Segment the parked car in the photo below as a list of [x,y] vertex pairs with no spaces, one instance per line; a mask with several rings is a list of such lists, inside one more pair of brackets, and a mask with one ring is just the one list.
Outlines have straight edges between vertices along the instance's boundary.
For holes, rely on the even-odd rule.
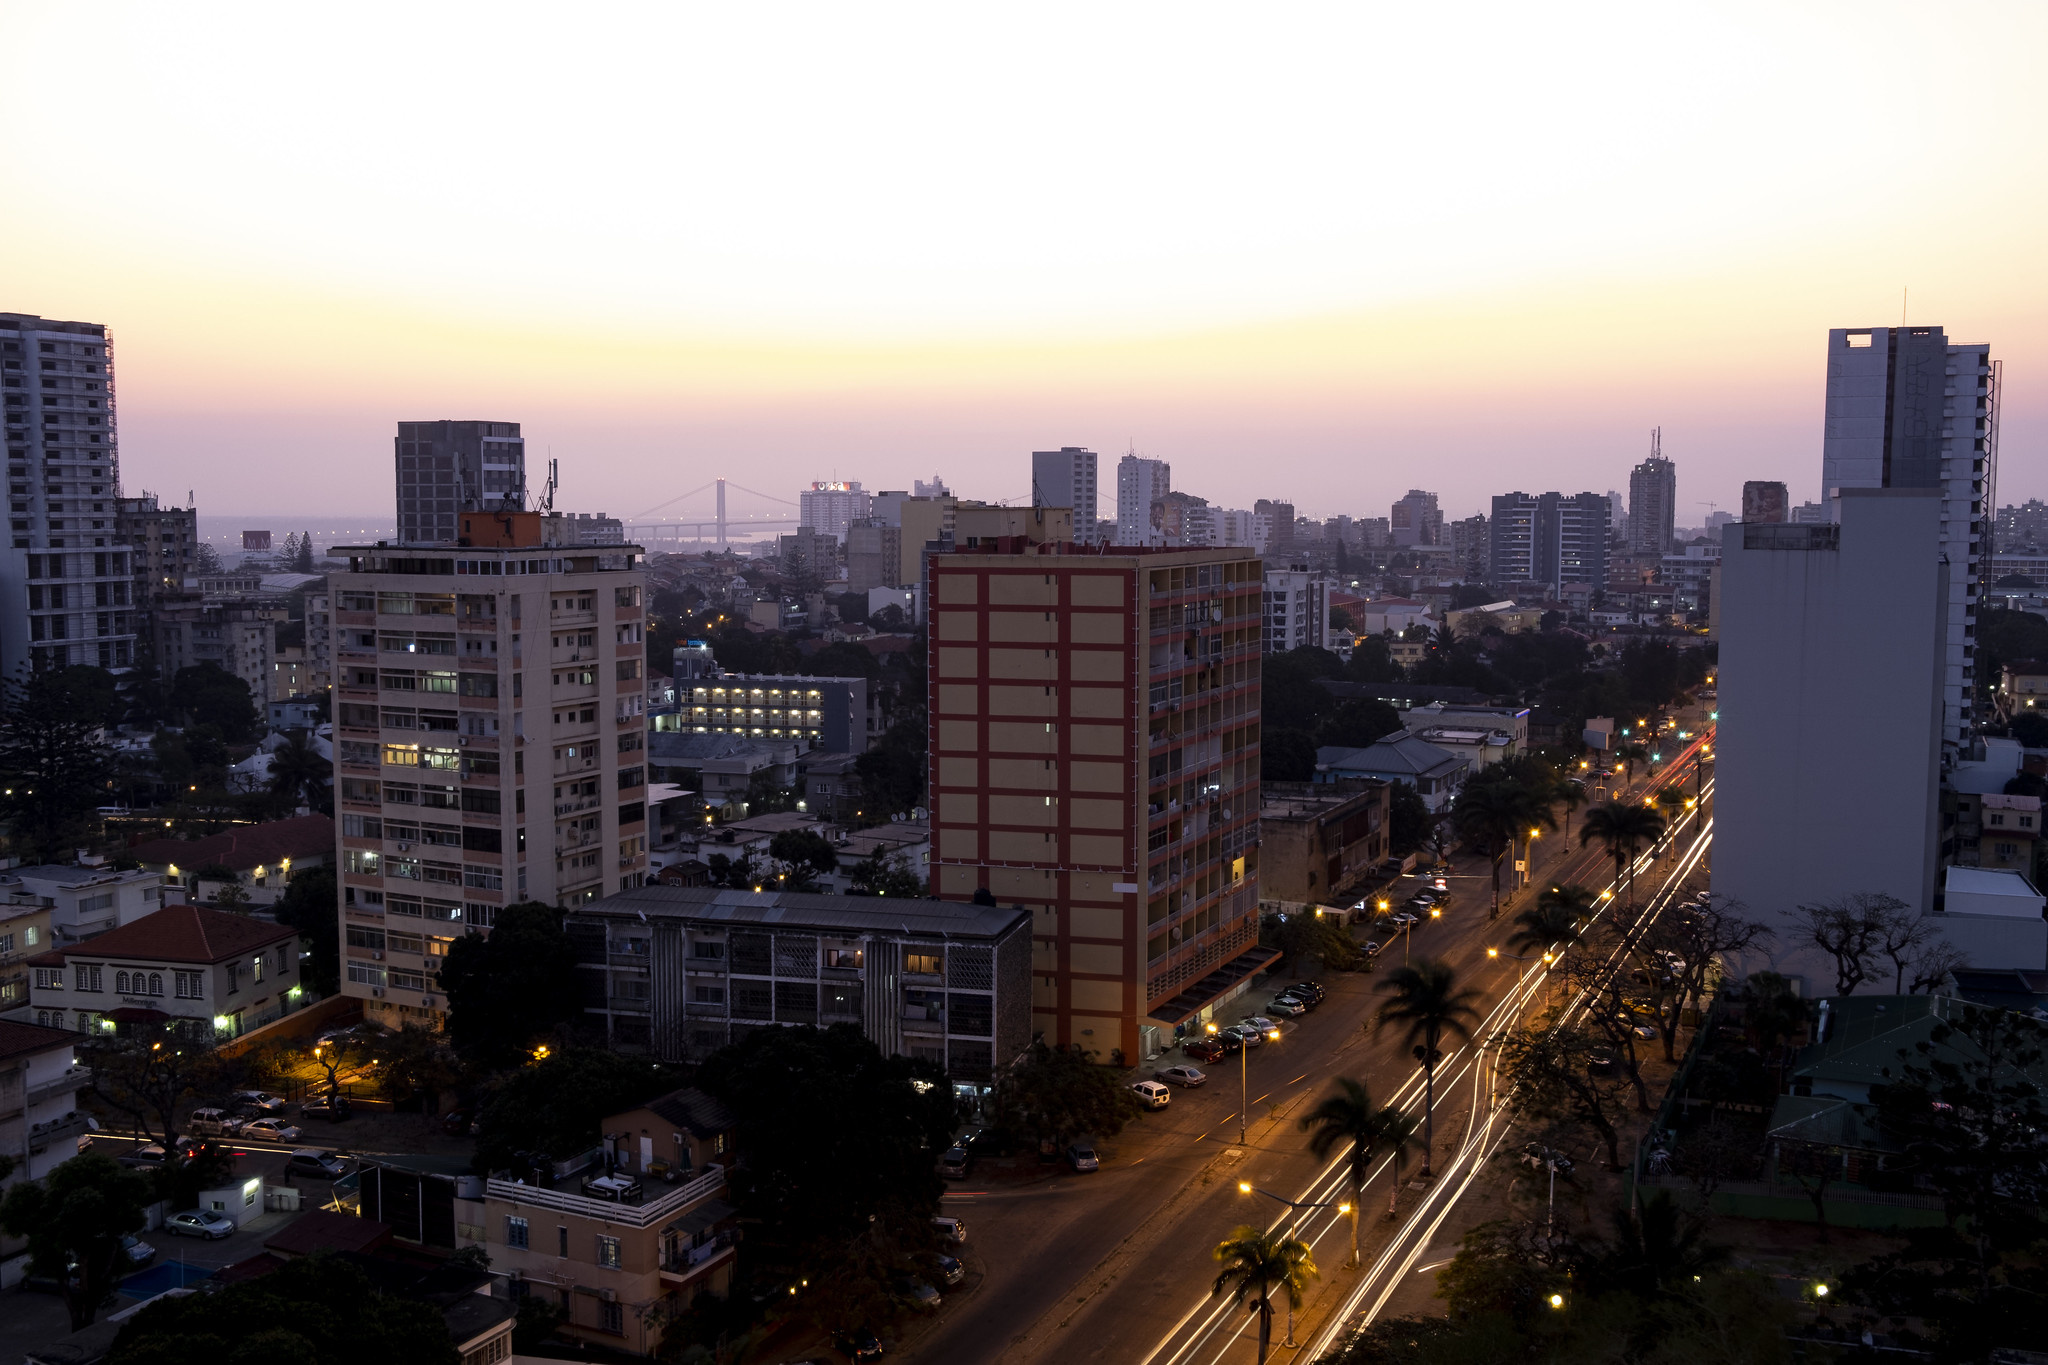
[[1136,1095],[1142,1107],[1148,1110],[1158,1110],[1169,1106],[1171,1096],[1166,1086],[1156,1081],[1138,1081],[1130,1084],[1127,1088]]
[[317,1149],[300,1149],[293,1152],[286,1162],[285,1169],[288,1174],[295,1176],[306,1176],[317,1179],[335,1180],[345,1173],[346,1166],[335,1154]]
[[1224,1029],[1209,1036],[1221,1047],[1225,1055],[1234,1054],[1243,1050],[1244,1044],[1243,1038],[1231,1030]]
[[301,1137],[301,1128],[282,1119],[270,1118],[255,1118],[240,1124],[239,1136],[246,1140],[293,1142]]
[[942,1155],[939,1164],[939,1174],[946,1179],[962,1179],[972,1170],[973,1154],[967,1145],[957,1142]]
[[1262,1047],[1267,1040],[1263,1030],[1244,1024],[1239,1024],[1222,1031],[1239,1040],[1241,1046],[1249,1048]]
[[967,1225],[958,1218],[941,1216],[932,1218],[932,1224],[942,1243],[954,1246],[964,1243],[967,1237]]
[[1156,1074],[1156,1080],[1186,1088],[1191,1088],[1206,1084],[1206,1074],[1192,1066],[1174,1066],[1163,1069]]
[[873,1332],[862,1330],[835,1339],[836,1347],[855,1363],[880,1360],[884,1353],[882,1344]]
[[[301,1106],[301,1119],[321,1119],[333,1122],[345,1121],[352,1116],[352,1105],[347,1096],[333,1096],[320,1095],[308,1099]],[[469,1129],[473,1131],[475,1124],[470,1124]]]
[[267,1092],[252,1090],[236,1091],[231,1098],[232,1102],[243,1109],[262,1114],[281,1114],[287,1106],[285,1100]]
[[187,1129],[195,1135],[219,1137],[237,1135],[245,1121],[219,1108],[202,1108],[193,1111],[187,1122]]
[[1361,951],[1369,958],[1378,956],[1383,951],[1383,946],[1379,941],[1368,940],[1360,944]]
[[157,1252],[155,1248],[132,1235],[124,1235],[121,1239],[122,1248],[127,1265],[132,1268],[145,1266],[155,1259]]
[[1301,1001],[1292,997],[1283,996],[1277,997],[1266,1006],[1268,1013],[1289,1017],[1303,1016],[1309,1011],[1309,1007]]
[[1069,1145],[1065,1150],[1064,1157],[1071,1168],[1078,1173],[1093,1172],[1099,1170],[1099,1159],[1091,1143],[1085,1140],[1081,1140]]
[[1400,911],[1393,914],[1388,917],[1389,924],[1398,930],[1407,928],[1420,922],[1420,916],[1408,911]]
[[133,1147],[126,1153],[118,1158],[119,1164],[141,1169],[163,1169],[166,1165],[168,1158],[166,1150],[161,1144],[149,1143]]
[[170,1235],[199,1237],[211,1240],[223,1239],[235,1233],[236,1225],[232,1220],[220,1214],[194,1208],[171,1216],[163,1224],[164,1230]]
[[947,1255],[941,1255],[936,1258],[939,1273],[944,1284],[950,1287],[961,1283],[964,1279],[964,1266],[957,1258]]
[[941,1296],[935,1287],[920,1279],[905,1277],[892,1281],[892,1289],[899,1298],[911,1306],[924,1311],[936,1310],[940,1306]]
[[1188,1038],[1181,1047],[1185,1055],[1197,1061],[1213,1063],[1221,1059],[1226,1053],[1222,1045],[1205,1035],[1198,1035]]
[[[458,1110],[452,1112],[443,1118],[441,1126],[444,1133],[455,1136],[476,1136],[478,1132],[478,1125],[472,1112],[465,1110]],[[310,1116],[308,1109],[302,1107],[302,1116]],[[348,1112],[344,1108],[343,1117]]]

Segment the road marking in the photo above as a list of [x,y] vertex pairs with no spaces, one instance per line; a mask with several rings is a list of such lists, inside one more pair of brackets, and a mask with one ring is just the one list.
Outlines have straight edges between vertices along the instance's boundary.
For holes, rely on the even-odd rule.
[[1295,1084],[1306,1078],[1308,1073],[1303,1073],[1287,1083],[1289,1085]]
[[1270,1096],[1271,1092],[1267,1092],[1267,1094],[1263,1094],[1252,1102],[1255,1103],[1262,1103]]

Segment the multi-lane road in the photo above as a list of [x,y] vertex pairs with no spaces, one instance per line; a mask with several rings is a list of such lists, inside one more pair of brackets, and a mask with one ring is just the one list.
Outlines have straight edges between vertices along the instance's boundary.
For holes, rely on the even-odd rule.
[[[933,1365],[988,1361],[1110,1361],[1162,1365],[1230,1365],[1255,1358],[1255,1320],[1210,1296],[1211,1248],[1236,1225],[1286,1226],[1311,1243],[1322,1274],[1293,1331],[1302,1348],[1326,1349],[1343,1331],[1383,1310],[1451,1226],[1485,1159],[1508,1138],[1514,1115],[1481,1048],[1449,1047],[1437,1077],[1435,1180],[1418,1183],[1412,1157],[1398,1182],[1398,1217],[1386,1218],[1396,1175],[1381,1162],[1361,1202],[1361,1265],[1348,1268],[1351,1224],[1334,1206],[1350,1197],[1342,1160],[1316,1161],[1297,1120],[1341,1075],[1365,1080],[1377,1099],[1421,1111],[1422,1077],[1400,1034],[1370,1027],[1384,973],[1331,974],[1323,1008],[1288,1026],[1280,1042],[1209,1067],[1206,1088],[1176,1092],[1168,1110],[1147,1115],[1106,1149],[1101,1172],[1014,1185],[966,1180],[949,1195],[945,1211],[968,1220],[983,1283],[954,1302],[906,1354]],[[1555,988],[1544,972],[1486,952],[1504,944],[1507,919],[1489,920],[1490,882],[1483,859],[1461,866],[1451,910],[1380,959],[1397,963],[1404,949],[1446,960],[1489,998],[1479,1039],[1527,1017]],[[1656,914],[1699,867],[1711,838],[1710,800],[1682,813],[1664,847],[1644,853],[1637,866],[1637,914]],[[1623,913],[1605,852],[1539,838],[1537,877],[1616,891],[1601,913]],[[1693,787],[1696,760],[1710,740],[1703,734],[1625,794],[1640,801],[1666,783]],[[1292,1211],[1239,1185],[1326,1207]],[[1236,1012],[1251,1013],[1266,997],[1246,996]]]

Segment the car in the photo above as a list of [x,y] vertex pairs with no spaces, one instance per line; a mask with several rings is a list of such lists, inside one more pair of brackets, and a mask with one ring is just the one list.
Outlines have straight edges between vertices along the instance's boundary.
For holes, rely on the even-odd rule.
[[1181,1047],[1185,1055],[1197,1061],[1213,1063],[1221,1059],[1226,1053],[1226,1049],[1220,1043],[1205,1035],[1196,1035],[1186,1040]]
[[1318,982],[1299,982],[1291,985],[1283,989],[1279,994],[1301,998],[1312,1005],[1319,1005],[1326,998],[1327,992]]
[[835,1343],[838,1349],[854,1362],[867,1362],[881,1359],[884,1353],[883,1345],[873,1332],[862,1330],[836,1338]]
[[1100,1161],[1091,1143],[1083,1140],[1069,1145],[1065,1150],[1064,1156],[1071,1169],[1078,1173],[1094,1172],[1099,1169]]
[[168,1159],[166,1150],[161,1144],[149,1143],[134,1147],[118,1159],[121,1165],[144,1169],[164,1169]]
[[964,1279],[965,1273],[963,1264],[956,1258],[948,1255],[939,1255],[937,1259],[938,1272],[944,1284],[948,1286],[959,1285]]
[[1616,1075],[1616,1062],[1612,1053],[1603,1050],[1591,1053],[1588,1057],[1587,1069],[1590,1075],[1606,1077]]
[[1269,1013],[1290,1017],[1301,1016],[1309,1012],[1309,1006],[1299,1000],[1284,996],[1276,998],[1265,1007]]
[[941,1302],[941,1295],[932,1285],[920,1279],[905,1277],[892,1280],[892,1289],[899,1299],[920,1310],[929,1311],[937,1309]]
[[[456,1110],[445,1116],[442,1120],[441,1126],[444,1133],[454,1136],[477,1136],[479,1128],[472,1111]],[[310,1116],[310,1108],[302,1106],[302,1116]],[[309,1100],[308,1105],[315,1103]]]
[[1262,1047],[1267,1040],[1263,1030],[1243,1024],[1232,1026],[1222,1032],[1239,1040],[1240,1046],[1248,1048]]
[[209,1107],[195,1110],[188,1119],[186,1126],[191,1133],[204,1136],[232,1136],[238,1134],[245,1121],[222,1109]]
[[1156,1074],[1156,1079],[1162,1082],[1187,1088],[1199,1087],[1207,1082],[1206,1074],[1197,1068],[1189,1066],[1174,1066],[1163,1069]]
[[1367,940],[1360,944],[1360,950],[1369,958],[1378,956],[1383,950],[1383,946],[1379,941]]
[[1388,916],[1388,923],[1397,929],[1404,929],[1420,923],[1421,916],[1408,911],[1400,911]]
[[[352,1115],[352,1104],[347,1096],[321,1096],[310,1098],[301,1105],[301,1118],[306,1119],[321,1119],[332,1122],[347,1121]],[[471,1122],[465,1131],[473,1132],[475,1125]]]
[[1148,1110],[1159,1110],[1168,1106],[1171,1098],[1170,1093],[1166,1086],[1156,1081],[1131,1082],[1127,1088],[1137,1097],[1141,1106]]
[[234,1221],[220,1214],[195,1208],[175,1214],[165,1220],[163,1228],[170,1235],[199,1237],[211,1240],[225,1239],[237,1230]]
[[300,1149],[292,1152],[285,1165],[286,1174],[297,1176],[302,1175],[317,1179],[335,1180],[345,1173],[345,1164],[333,1153],[316,1149]]
[[301,1135],[301,1129],[297,1126],[277,1118],[255,1118],[240,1125],[239,1136],[245,1140],[295,1142]]
[[236,1091],[231,1098],[232,1103],[246,1110],[262,1114],[281,1114],[287,1106],[285,1100],[267,1092],[252,1090]]
[[966,1144],[956,1142],[943,1153],[938,1166],[940,1177],[947,1179],[963,1179],[971,1169],[974,1155]]
[[127,1264],[131,1267],[145,1266],[155,1259],[157,1252],[155,1248],[132,1235],[124,1235],[121,1239],[122,1250]]
[[1632,1030],[1633,1035],[1638,1039],[1649,1041],[1657,1039],[1660,1035],[1659,1030],[1655,1025],[1636,1025]]
[[958,1218],[941,1216],[932,1218],[931,1222],[941,1242],[947,1245],[956,1246],[963,1244],[967,1237],[967,1225]]

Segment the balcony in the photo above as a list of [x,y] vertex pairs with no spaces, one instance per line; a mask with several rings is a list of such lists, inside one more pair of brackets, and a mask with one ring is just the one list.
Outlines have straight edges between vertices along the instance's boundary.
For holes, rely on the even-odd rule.
[[91,1069],[82,1065],[74,1065],[55,1077],[27,1088],[24,1098],[26,1105],[30,1107],[61,1095],[67,1095],[89,1084],[92,1077]]
[[659,1268],[663,1283],[682,1284],[708,1273],[727,1258],[735,1255],[738,1236],[736,1228],[719,1231],[710,1241],[700,1246],[678,1246],[662,1256]]

